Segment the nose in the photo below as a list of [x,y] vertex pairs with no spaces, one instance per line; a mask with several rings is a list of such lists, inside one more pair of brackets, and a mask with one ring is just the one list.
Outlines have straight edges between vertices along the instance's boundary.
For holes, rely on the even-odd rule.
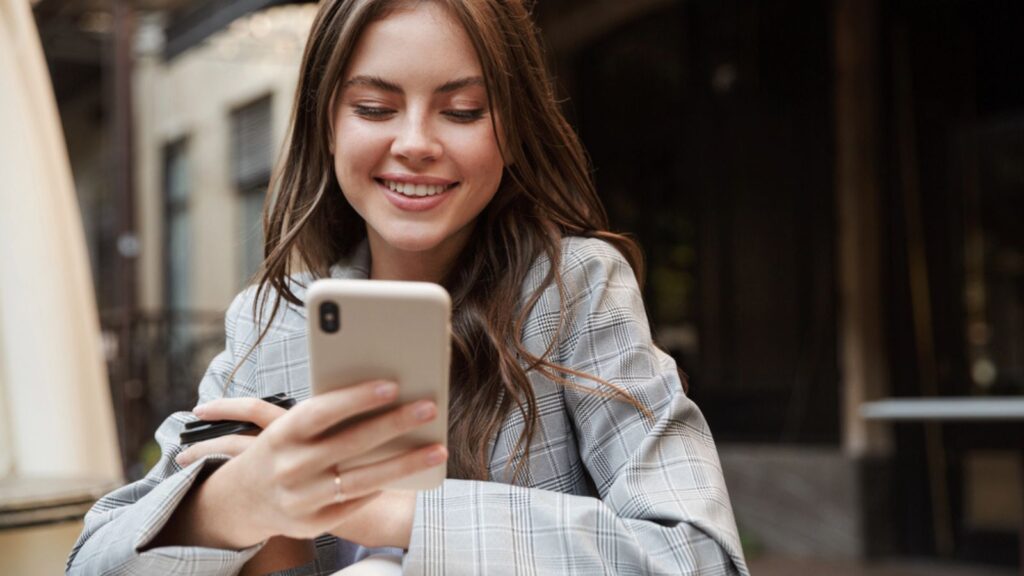
[[413,117],[407,117],[392,144],[392,153],[401,158],[414,162],[426,162],[436,160],[443,154],[443,146],[434,133],[426,119]]

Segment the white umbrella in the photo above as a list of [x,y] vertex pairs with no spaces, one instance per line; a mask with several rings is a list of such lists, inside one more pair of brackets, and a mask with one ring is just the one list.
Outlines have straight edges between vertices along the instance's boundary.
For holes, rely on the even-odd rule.
[[106,372],[101,350],[99,324],[81,220],[56,104],[29,3],[25,0],[0,0],[0,153],[0,476],[38,477],[121,478],[121,468]]

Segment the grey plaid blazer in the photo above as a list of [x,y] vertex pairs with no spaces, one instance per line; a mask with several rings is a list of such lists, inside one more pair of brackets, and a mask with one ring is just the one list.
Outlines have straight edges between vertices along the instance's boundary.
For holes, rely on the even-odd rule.
[[[531,373],[539,419],[524,477],[514,486],[509,475],[519,456],[513,451],[524,422],[515,410],[507,418],[493,442],[490,481],[446,480],[440,489],[419,493],[410,547],[405,556],[404,571],[411,574],[681,574],[720,575],[748,574],[712,435],[698,407],[684,394],[673,359],[654,346],[634,273],[622,256],[606,242],[572,237],[564,240],[562,271],[568,294],[566,323],[551,360],[619,385],[650,409],[653,421],[622,401],[573,390]],[[239,551],[167,546],[139,552],[160,530],[204,467],[217,466],[217,458],[207,458],[182,470],[174,461],[179,433],[192,414],[178,413],[169,416],[156,433],[163,457],[145,478],[116,490],[96,503],[85,519],[85,528],[70,555],[68,574],[232,574],[259,550],[259,546]],[[282,391],[300,400],[308,397],[305,309],[292,305],[283,310],[262,343],[226,385],[227,377],[255,340],[258,331],[252,312],[252,288],[236,297],[226,315],[226,350],[215,358],[200,385],[200,403],[222,395],[262,397]],[[547,288],[524,327],[523,340],[530,352],[540,355],[552,340],[559,318],[560,295],[554,286]],[[295,574],[328,574],[369,552],[327,535],[317,540],[317,562],[288,572]],[[348,265],[332,268],[333,277],[367,277],[368,255],[364,244]],[[524,297],[540,284],[549,267],[546,256],[535,263],[523,291]],[[296,294],[302,299],[307,278],[296,277]],[[595,387],[594,382],[580,379],[580,387]]]

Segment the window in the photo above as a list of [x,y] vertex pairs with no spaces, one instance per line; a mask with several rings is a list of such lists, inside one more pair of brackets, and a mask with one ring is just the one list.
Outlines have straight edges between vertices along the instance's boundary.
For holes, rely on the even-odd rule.
[[188,208],[189,192],[189,170],[187,154],[187,144],[184,139],[165,146],[164,154],[165,235],[164,239],[165,307],[173,312],[181,312],[189,309],[190,299],[189,281],[190,243],[190,225]]
[[239,267],[242,285],[247,284],[259,268],[263,255],[262,210],[271,171],[272,143],[272,98],[268,95],[235,110],[232,114],[232,173],[235,186],[239,193],[239,236],[242,242]]
[[1021,167],[1024,156],[1024,116],[987,122],[976,127],[973,131],[970,150],[976,153],[976,160],[964,164],[974,167],[976,171],[966,191],[965,230],[966,235],[964,300],[966,307],[966,337],[972,386],[970,393],[1014,395],[1024,393],[1024,266],[1024,234],[1020,225],[1020,216],[1024,207],[1024,171]]

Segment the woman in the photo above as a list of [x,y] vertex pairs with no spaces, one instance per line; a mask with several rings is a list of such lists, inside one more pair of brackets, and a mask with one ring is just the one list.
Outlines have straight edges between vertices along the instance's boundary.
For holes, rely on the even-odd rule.
[[[247,419],[265,429],[256,437],[224,437],[181,451],[176,439],[188,415],[174,415],[156,432],[165,456],[146,478],[107,496],[95,506],[69,562],[69,572],[233,573],[254,557],[264,570],[300,567],[300,573],[332,572],[382,545],[407,550],[404,569],[412,573],[595,573],[732,574],[747,573],[713,442],[700,410],[686,397],[674,362],[653,345],[633,269],[640,266],[639,250],[629,239],[609,232],[579,141],[557,109],[527,9],[521,0],[340,0],[323,2],[306,46],[286,153],[266,214],[265,262],[257,285],[237,297],[226,316],[227,350],[214,361],[200,386],[200,419]],[[436,407],[427,402],[396,408],[374,419],[347,426],[350,418],[394,400],[394,383],[370,382],[309,399],[306,367],[304,289],[310,280],[325,276],[438,282],[450,291],[454,303],[449,448],[426,446],[383,463],[338,473],[345,461],[435,416]],[[406,493],[379,489],[389,481],[434,465],[448,458],[449,479],[437,491]],[[255,399],[280,391],[304,400],[287,412]]]

